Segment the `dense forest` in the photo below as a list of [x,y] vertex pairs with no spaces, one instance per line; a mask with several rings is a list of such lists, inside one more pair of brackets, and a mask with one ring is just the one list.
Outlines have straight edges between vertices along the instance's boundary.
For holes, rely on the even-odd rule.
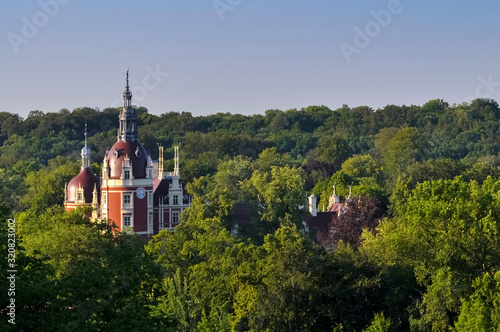
[[[147,242],[134,234],[117,232],[108,222],[90,222],[85,216],[88,210],[63,211],[64,185],[78,173],[85,125],[87,121],[94,172],[98,174],[106,151],[116,140],[119,108],[81,108],[50,113],[32,111],[26,119],[7,112],[0,113],[0,207],[2,251],[7,253],[7,218],[15,218],[17,243],[16,326],[8,323],[6,296],[0,297],[1,329],[21,331],[387,331],[497,331],[500,327],[500,110],[496,100],[477,99],[469,103],[450,105],[442,100],[432,100],[422,106],[389,105],[381,109],[313,106],[298,110],[267,110],[264,115],[247,116],[225,113],[203,116],[171,112],[157,116],[138,106],[139,138],[154,159],[158,158],[157,142],[167,147],[165,165],[171,171],[174,145],[180,144],[181,177],[193,199],[192,206],[183,212],[181,224],[173,232],[163,231]],[[307,215],[306,196],[313,194],[319,197],[318,210],[327,206],[334,185],[343,200],[352,188],[353,197],[350,212],[332,220],[328,233],[305,232],[302,222]],[[234,236],[228,229],[235,205],[243,202],[251,206],[251,221]],[[8,270],[7,258],[0,261],[3,272]],[[2,278],[2,289],[8,289],[8,279]]]

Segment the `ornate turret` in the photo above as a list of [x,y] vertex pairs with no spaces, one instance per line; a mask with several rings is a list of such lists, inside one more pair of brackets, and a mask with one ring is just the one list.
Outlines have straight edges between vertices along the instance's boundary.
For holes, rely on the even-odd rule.
[[174,156],[174,176],[179,177],[180,177],[179,166],[179,145],[176,145],[174,148],[175,153]]
[[159,151],[158,168],[158,177],[159,179],[163,179],[164,171],[164,149],[162,145],[160,144],[158,144]]
[[137,117],[132,107],[132,94],[130,90],[129,83],[128,71],[127,70],[126,88],[123,94],[124,106],[120,114],[119,118],[119,122],[118,141],[132,141],[134,142],[138,140],[137,129]]
[[[143,179],[148,177],[147,171],[148,161],[148,154],[146,150],[138,140],[137,127],[137,117],[131,105],[132,93],[130,92],[128,70],[127,72],[126,88],[123,94],[124,102],[124,106],[119,117],[119,128],[117,141],[105,156],[107,160],[104,164],[106,168],[103,171],[105,178],[114,179]],[[124,172],[126,171],[130,172],[128,176]]]
[[329,209],[335,204],[341,203],[340,202],[339,197],[340,196],[336,195],[336,185],[334,185],[333,188],[333,193],[331,197],[330,198],[329,205]]
[[180,182],[179,162],[179,145],[174,146],[174,172],[170,174],[172,174],[172,189],[177,189],[181,190],[182,189],[182,185]]
[[87,123],[85,126],[85,144],[81,151],[82,163],[80,173],[71,180],[68,184],[65,191],[65,201],[66,209],[70,210],[83,205],[90,204],[95,200],[100,201],[100,179],[92,172],[91,165],[91,153],[90,149],[87,145]]
[[120,230],[131,229],[140,234],[154,234],[153,223],[153,196],[152,161],[147,151],[139,141],[137,130],[137,116],[132,106],[132,94],[129,83],[129,72],[127,71],[125,90],[123,94],[124,104],[119,116],[118,141],[106,152],[103,164],[103,178],[101,190],[102,199],[101,214],[102,218],[112,220]]
[[85,122],[85,144],[81,151],[82,163],[82,167],[90,167],[90,161],[91,153],[90,149],[87,145],[87,122]]

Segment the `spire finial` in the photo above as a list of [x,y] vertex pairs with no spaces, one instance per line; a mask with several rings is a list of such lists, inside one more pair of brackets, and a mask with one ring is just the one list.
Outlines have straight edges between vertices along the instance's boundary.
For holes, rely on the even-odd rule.
[[85,135],[84,133],[85,137],[85,146],[87,146],[87,121],[85,121]]
[[334,183],[333,188],[333,196],[337,195],[336,194],[336,186]]
[[163,152],[163,147],[161,144],[157,143],[159,151],[159,155],[158,162],[159,162],[158,169],[158,177],[160,180],[163,179],[164,165]]
[[91,152],[87,145],[87,135],[88,137],[87,130],[87,121],[85,121],[85,131],[84,135],[85,139],[85,144],[81,151],[82,161],[82,167],[90,167],[90,160]]
[[176,145],[174,148],[175,155],[174,158],[174,174],[175,176],[179,176],[179,145]]
[[129,82],[129,69],[127,69],[126,78],[126,87],[123,96],[124,102],[124,106],[120,114],[119,121],[120,124],[118,134],[118,140],[125,141],[138,141],[137,132],[137,117],[132,107],[132,93],[130,89]]

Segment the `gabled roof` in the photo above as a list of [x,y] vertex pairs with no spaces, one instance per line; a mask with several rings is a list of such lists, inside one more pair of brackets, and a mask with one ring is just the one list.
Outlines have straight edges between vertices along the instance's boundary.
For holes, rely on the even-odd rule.
[[168,192],[169,187],[170,189],[170,184],[172,183],[172,179],[163,179],[161,180],[157,178],[153,179],[153,191],[154,195],[166,195]]
[[[173,181],[172,178],[168,177],[170,178],[159,179],[157,178],[153,179],[153,205],[156,206],[158,205],[159,197],[166,196],[168,195],[171,186]],[[183,195],[182,200],[183,204],[188,204],[190,201],[190,196],[187,191],[183,187]]]
[[329,207],[328,212],[333,212],[340,213],[344,208],[345,203],[335,203]]
[[320,232],[326,232],[328,229],[328,227],[332,220],[335,214],[335,212],[317,212],[317,216],[315,217],[311,215],[305,220],[310,232],[314,229],[318,230]]

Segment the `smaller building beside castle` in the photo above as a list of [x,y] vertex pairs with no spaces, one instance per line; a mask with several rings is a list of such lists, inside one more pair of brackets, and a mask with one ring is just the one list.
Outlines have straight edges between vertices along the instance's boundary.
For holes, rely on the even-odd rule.
[[[321,232],[326,232],[331,222],[334,215],[340,216],[346,207],[346,203],[340,203],[340,199],[336,192],[336,188],[337,187],[333,186],[333,193],[329,200],[329,205],[326,211],[320,212],[317,209],[317,198],[314,194],[308,197],[308,204],[310,215],[303,223],[304,230],[308,232],[314,230]],[[349,197],[347,198],[347,202],[352,199],[351,190],[350,188]]]

